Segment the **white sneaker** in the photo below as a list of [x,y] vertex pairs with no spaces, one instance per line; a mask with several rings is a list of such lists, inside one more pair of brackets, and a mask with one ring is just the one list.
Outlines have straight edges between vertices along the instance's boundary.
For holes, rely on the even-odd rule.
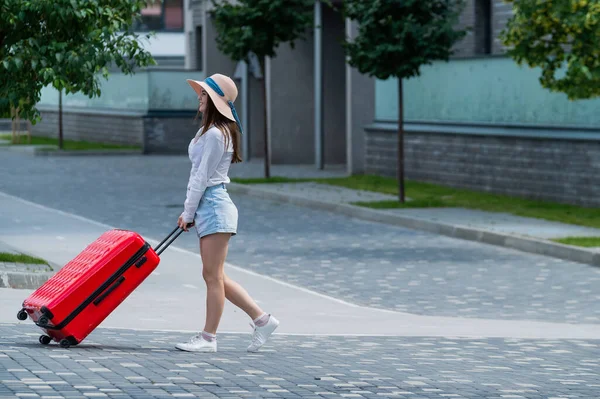
[[265,326],[259,327],[252,323],[249,324],[254,328],[251,345],[247,349],[248,352],[255,352],[266,343],[269,338],[279,325],[279,321],[270,314],[269,320]]
[[217,342],[216,338],[211,342],[207,341],[203,339],[201,334],[198,334],[190,339],[190,341],[186,343],[179,343],[175,345],[176,348],[183,351],[196,352],[217,352]]

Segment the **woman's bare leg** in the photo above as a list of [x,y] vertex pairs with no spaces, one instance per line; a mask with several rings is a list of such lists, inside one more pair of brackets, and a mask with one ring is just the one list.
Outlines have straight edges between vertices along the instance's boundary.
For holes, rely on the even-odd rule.
[[224,278],[225,296],[230,302],[241,309],[253,320],[257,319],[265,313],[263,311],[250,296],[245,289],[236,282],[224,274]]
[[227,254],[230,234],[219,233],[203,237],[200,241],[200,249],[203,266],[203,277],[206,283],[207,291],[206,309],[207,309],[204,331],[211,334],[216,334],[223,311],[225,298],[224,275],[224,264]]

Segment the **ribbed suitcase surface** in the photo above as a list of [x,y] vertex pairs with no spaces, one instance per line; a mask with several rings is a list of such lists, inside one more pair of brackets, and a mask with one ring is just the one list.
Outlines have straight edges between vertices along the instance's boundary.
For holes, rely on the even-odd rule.
[[[112,230],[103,234],[86,248],[23,302],[23,309],[48,336],[39,338],[41,343],[49,343],[52,338],[66,347],[79,343],[119,305],[157,266],[160,260],[157,254],[139,234],[124,230]],[[23,319],[21,311],[18,319]]]
[[58,272],[32,294],[26,301],[30,304],[50,304],[55,300],[59,300],[66,295],[70,290],[74,290],[81,284],[84,279],[92,277],[95,270],[109,262],[111,255],[116,254],[119,249],[127,245],[127,241],[135,239],[130,232],[114,230],[105,233],[96,240],[85,248],[79,255],[68,263]]

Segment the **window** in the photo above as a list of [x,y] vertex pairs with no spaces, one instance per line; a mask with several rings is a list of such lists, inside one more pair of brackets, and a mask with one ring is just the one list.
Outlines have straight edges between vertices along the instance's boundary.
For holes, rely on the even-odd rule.
[[183,31],[184,25],[183,4],[184,0],[157,0],[152,3],[148,2],[148,6],[141,10],[141,18],[134,25],[134,30],[139,31]]
[[493,38],[492,29],[492,0],[476,0],[475,5],[475,35],[476,45],[475,52],[478,54],[492,54],[492,42]]
[[203,68],[203,27],[201,26],[197,26],[196,29],[196,38],[195,36],[196,44],[196,70],[202,70]]

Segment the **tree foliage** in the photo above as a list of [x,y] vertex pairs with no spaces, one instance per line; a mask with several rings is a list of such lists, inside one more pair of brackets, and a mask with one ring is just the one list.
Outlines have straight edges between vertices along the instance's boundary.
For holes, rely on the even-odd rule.
[[313,12],[314,0],[238,0],[232,3],[226,0],[212,0],[214,8],[211,13],[218,33],[216,41],[218,49],[235,61],[248,61],[248,56],[251,51],[263,62],[265,57],[275,57],[278,46],[282,43],[288,43],[293,47],[296,40],[303,38],[313,22]]
[[520,65],[525,63],[530,67],[541,67],[540,83],[544,88],[565,93],[570,100],[590,98],[600,95],[600,25],[600,1],[594,0],[506,0],[512,3],[514,12],[501,36],[503,42],[508,48],[508,54]]
[[40,117],[35,105],[39,100],[41,89],[50,85],[67,93],[81,92],[91,97],[100,95],[99,75],[108,76],[108,67],[116,65],[123,73],[132,74],[136,66],[146,66],[154,63],[150,53],[143,49],[136,35],[128,30],[147,2],[142,0],[0,0],[0,115],[10,116],[10,108],[20,106],[21,118],[33,120]]
[[464,6],[464,0],[375,0],[371,1],[357,0],[345,0],[345,13],[351,19],[357,21],[359,25],[357,38],[345,44],[350,64],[362,73],[382,79],[391,77],[408,78],[420,75],[420,67],[431,63],[436,60],[447,60],[453,54],[453,45],[466,34],[466,30],[457,28],[458,18]]

